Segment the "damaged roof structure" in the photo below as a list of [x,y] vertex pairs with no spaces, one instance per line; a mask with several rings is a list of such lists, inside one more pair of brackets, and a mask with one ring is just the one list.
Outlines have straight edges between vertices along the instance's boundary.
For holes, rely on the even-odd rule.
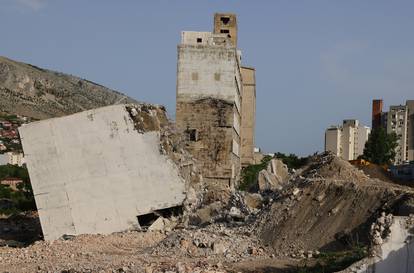
[[63,235],[94,234],[106,234],[140,227],[137,216],[147,214],[156,210],[182,205],[185,198],[185,182],[176,164],[165,154],[161,153],[160,138],[161,124],[167,121],[163,108],[146,105],[129,106],[123,105],[114,105],[71,115],[32,123],[19,128],[44,236],[46,240],[57,239]]

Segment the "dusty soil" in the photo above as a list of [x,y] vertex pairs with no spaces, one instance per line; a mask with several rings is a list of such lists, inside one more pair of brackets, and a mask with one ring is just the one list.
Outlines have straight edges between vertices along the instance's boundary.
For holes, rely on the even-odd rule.
[[[4,247],[0,248],[0,272],[147,272],[212,272],[288,272],[298,264],[297,260],[290,259],[284,260],[275,260],[269,250],[261,247],[253,236],[249,236],[243,228],[225,228],[219,225],[212,225],[205,229],[187,230],[176,230],[167,234],[159,232],[130,232],[114,234],[105,236],[97,235],[82,235],[69,240],[59,240],[52,242],[39,241],[27,248],[18,248]],[[273,271],[261,271],[267,268],[272,268]]]
[[395,213],[395,207],[401,199],[414,195],[413,189],[406,187],[389,183],[376,179],[371,179],[347,162],[331,155],[327,155],[314,159],[297,177],[290,187],[279,194],[268,212],[265,212],[258,222],[258,235],[262,240],[264,244],[273,247],[279,256],[292,256],[303,255],[303,252],[319,250],[326,251],[335,251],[350,248],[360,243],[369,244],[369,229],[372,222],[379,216],[382,211]]

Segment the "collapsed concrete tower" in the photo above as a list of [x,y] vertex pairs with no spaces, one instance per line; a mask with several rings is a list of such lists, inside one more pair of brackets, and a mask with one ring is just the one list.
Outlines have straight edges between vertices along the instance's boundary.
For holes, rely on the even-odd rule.
[[[249,77],[250,94],[254,88],[254,97],[250,96],[248,105],[242,105],[244,83],[242,78],[241,51],[237,50],[237,23],[235,14],[215,14],[214,27],[214,32],[199,32],[183,31],[181,37],[181,42],[178,47],[176,119],[177,127],[186,134],[189,141],[188,149],[199,162],[202,167],[203,176],[206,186],[221,190],[235,188],[239,180],[242,159],[241,151],[245,149],[242,145],[243,130],[241,125],[243,108],[249,111],[250,118],[254,112],[255,105],[254,70],[250,68],[246,73]],[[254,116],[252,125],[251,119],[249,126],[242,127],[253,131],[248,134],[252,139],[247,141],[250,145],[251,153],[247,152],[245,154],[253,154]]]

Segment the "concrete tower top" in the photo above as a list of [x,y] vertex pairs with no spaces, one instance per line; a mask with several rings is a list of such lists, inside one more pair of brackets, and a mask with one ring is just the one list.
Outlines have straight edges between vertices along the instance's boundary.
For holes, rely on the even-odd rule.
[[227,34],[233,46],[237,47],[237,19],[235,14],[229,13],[215,13],[214,18],[214,33],[217,34]]

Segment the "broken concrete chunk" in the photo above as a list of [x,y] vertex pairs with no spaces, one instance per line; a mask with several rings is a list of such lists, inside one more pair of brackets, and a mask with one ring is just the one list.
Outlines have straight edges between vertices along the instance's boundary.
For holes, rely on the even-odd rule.
[[280,184],[281,183],[285,183],[288,181],[289,177],[289,171],[287,165],[283,163],[280,159],[275,159],[275,158],[271,160],[270,161],[267,168],[268,172],[269,172],[276,176],[276,177]]
[[171,231],[176,225],[176,221],[172,220],[173,219],[168,219],[161,216],[157,218],[157,219],[148,229],[148,231]]
[[213,248],[212,246],[214,254],[223,254],[228,250],[228,246],[223,242],[217,241],[213,243]]
[[237,219],[243,218],[243,216],[240,210],[241,209],[239,209],[235,207],[231,207],[230,212],[229,210],[229,215],[234,218]]
[[[126,105],[114,105],[57,118],[31,123],[19,128],[23,146],[45,240],[54,240],[65,234],[105,234],[138,228],[137,216],[146,214],[152,211],[181,205],[185,197],[185,183],[180,174],[179,169],[168,156],[160,153],[160,124],[165,123],[166,117],[162,108],[149,105],[139,105],[128,109],[136,114],[133,121]],[[139,124],[141,132],[137,132],[135,121],[142,120]],[[87,118],[92,115],[93,119]]]
[[247,207],[251,210],[255,209],[259,209],[262,207],[263,203],[263,198],[260,194],[256,193],[246,193],[244,197],[244,202]]
[[274,174],[270,173],[266,170],[262,170],[259,172],[258,179],[258,187],[260,191],[271,191],[283,189],[281,185]]

